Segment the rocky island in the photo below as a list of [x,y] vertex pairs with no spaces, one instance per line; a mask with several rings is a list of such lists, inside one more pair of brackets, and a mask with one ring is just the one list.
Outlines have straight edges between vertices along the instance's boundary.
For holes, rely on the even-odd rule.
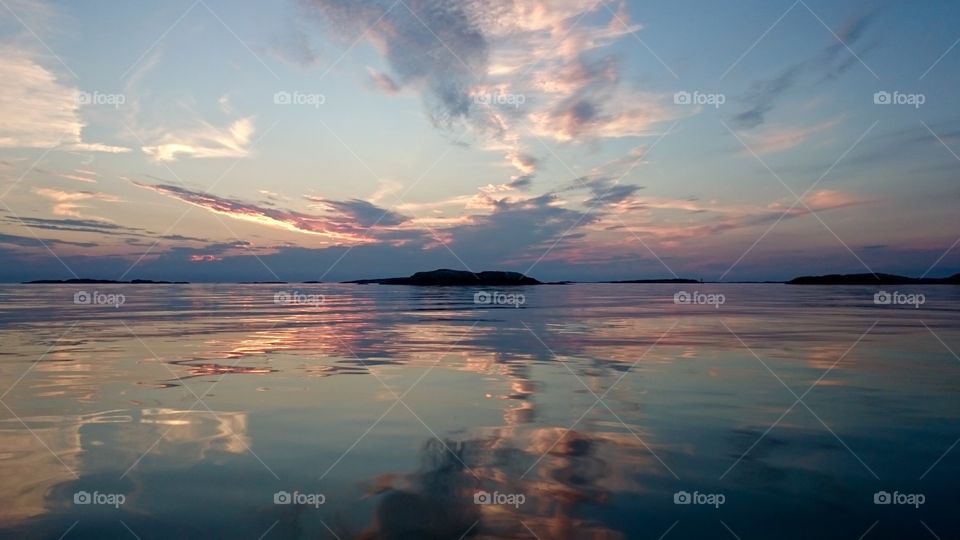
[[506,286],[537,285],[544,284],[538,280],[517,272],[493,271],[474,272],[448,269],[440,269],[431,271],[418,272],[408,277],[355,280],[344,283],[359,284],[404,285],[427,286]]
[[805,276],[794,278],[786,283],[792,285],[920,285],[943,284],[960,284],[960,273],[944,278],[913,278],[891,274],[877,273],[879,274],[864,273],[860,274],[834,274],[818,276]]

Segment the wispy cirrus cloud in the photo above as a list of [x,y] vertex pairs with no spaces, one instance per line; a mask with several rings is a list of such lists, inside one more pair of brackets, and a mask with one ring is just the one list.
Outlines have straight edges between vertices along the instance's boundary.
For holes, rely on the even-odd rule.
[[[783,68],[778,74],[771,78],[754,82],[741,101],[745,103],[747,108],[734,116],[733,121],[739,128],[750,129],[765,123],[767,114],[774,110],[780,98],[805,80],[811,80],[810,85],[815,86],[836,79],[860,63],[865,55],[877,45],[879,41],[873,41],[865,45],[861,45],[865,33],[875,19],[876,10],[861,14],[849,22],[834,36],[825,33],[825,38],[830,40],[829,44],[821,49],[819,53],[813,57]],[[859,52],[852,49],[859,46]]]
[[67,84],[51,70],[45,67],[29,49],[11,45],[0,46],[0,116],[4,119],[0,127],[0,148],[58,148],[71,151],[117,153],[128,152],[129,148],[85,141],[82,133],[86,125],[81,113],[80,90]]
[[389,227],[398,226],[410,220],[410,218],[399,213],[379,207],[372,203],[358,199],[354,199],[343,201],[332,200],[309,196],[307,199],[314,203],[334,212],[334,214],[343,218],[344,225],[350,225],[362,227],[373,227],[378,226]]
[[68,192],[56,189],[48,188],[36,188],[33,192],[53,202],[52,212],[54,215],[61,216],[79,218],[83,218],[81,211],[92,208],[85,202],[107,202],[114,203],[123,201],[118,197],[108,194],[85,191],[80,191]]
[[800,127],[794,126],[770,126],[754,131],[748,132],[743,136],[750,150],[743,149],[743,154],[755,153],[759,155],[773,154],[793,149],[816,137],[826,135],[842,122],[842,118],[835,118],[807,126]]
[[390,94],[406,87],[421,93],[433,124],[449,130],[467,129],[480,148],[501,153],[516,173],[510,180],[528,188],[542,163],[527,148],[532,138],[585,143],[598,140],[647,136],[657,133],[657,125],[671,118],[676,113],[666,106],[666,97],[636,90],[623,82],[618,57],[602,51],[630,34],[641,31],[643,26],[632,21],[626,1],[613,2],[614,10],[609,11],[599,2],[580,0],[470,0],[462,2],[419,0],[397,4],[387,0],[300,0],[306,11],[330,28],[352,39],[360,31],[383,55],[391,73],[370,72],[377,86]]
[[[404,223],[408,218],[363,201],[355,200],[346,201],[313,200],[331,211],[325,214],[313,214],[246,202],[238,199],[223,197],[169,184],[149,184],[134,182],[137,186],[168,196],[221,215],[270,227],[327,237],[333,242],[350,244],[373,242],[379,237],[386,235],[392,227]],[[376,223],[378,215],[385,216],[383,221]]]
[[194,127],[174,130],[164,133],[156,142],[142,147],[143,152],[157,161],[172,161],[181,157],[204,158],[242,158],[248,155],[255,128],[253,116],[233,121],[229,125],[221,127],[200,120]]

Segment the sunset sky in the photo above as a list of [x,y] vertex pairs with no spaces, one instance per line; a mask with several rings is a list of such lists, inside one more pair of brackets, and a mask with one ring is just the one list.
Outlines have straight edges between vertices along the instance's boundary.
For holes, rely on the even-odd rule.
[[869,271],[938,276],[960,273],[960,3],[725,0],[719,2],[583,0],[350,0],[74,2],[0,1],[0,281],[81,277],[207,281],[339,280],[400,275],[439,267],[521,271],[545,280],[686,277],[726,281],[789,278],[799,274]]

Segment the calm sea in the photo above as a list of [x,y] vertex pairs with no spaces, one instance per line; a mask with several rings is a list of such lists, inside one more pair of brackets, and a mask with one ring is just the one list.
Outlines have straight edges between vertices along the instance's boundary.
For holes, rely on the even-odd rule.
[[780,285],[577,285],[490,289],[330,285],[33,286],[2,285],[0,294],[0,538],[403,538],[675,539],[960,538],[960,368],[960,287],[803,287]]

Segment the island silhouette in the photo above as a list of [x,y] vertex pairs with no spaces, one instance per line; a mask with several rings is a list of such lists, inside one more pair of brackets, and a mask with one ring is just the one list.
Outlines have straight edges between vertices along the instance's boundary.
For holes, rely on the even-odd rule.
[[[448,269],[438,269],[430,271],[421,271],[406,277],[375,278],[344,281],[339,283],[366,285],[372,284],[387,285],[432,286],[511,286],[560,285],[582,283],[622,284],[683,284],[724,283],[681,278],[620,280],[614,281],[576,281],[544,282],[519,272],[507,271],[485,271],[477,272]],[[764,283],[799,285],[960,285],[960,274],[941,278],[933,278],[923,277],[917,278],[885,273],[860,273],[858,274],[833,274],[797,277],[785,282],[775,281],[755,282]],[[48,279],[24,282],[27,284],[131,284],[136,285],[163,284],[190,284],[183,281],[160,281],[137,279],[126,281],[103,279],[75,278],[62,280]],[[272,282],[239,282],[243,284],[285,284],[290,282],[270,281]],[[302,284],[319,284],[324,282],[316,281],[306,281]]]

